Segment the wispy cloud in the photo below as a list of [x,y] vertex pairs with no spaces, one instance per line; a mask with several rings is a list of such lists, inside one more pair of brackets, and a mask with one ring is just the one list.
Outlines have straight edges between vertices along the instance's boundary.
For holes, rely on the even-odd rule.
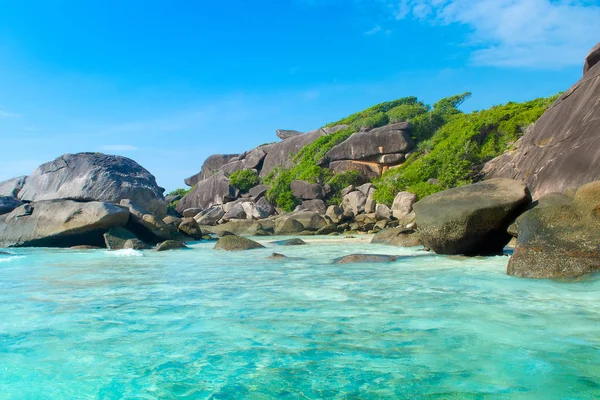
[[100,146],[100,150],[105,151],[106,151],[127,152],[140,150],[136,146],[124,144],[116,144],[114,145],[104,145]]
[[363,33],[368,36],[373,35],[381,31],[382,29],[380,25],[378,25],[367,31]]
[[23,116],[20,114],[16,113],[7,111],[1,108],[0,109],[0,118],[20,118]]
[[393,7],[396,19],[412,18],[426,23],[447,25],[452,24],[462,24],[468,26],[473,32],[466,45],[473,47],[472,60],[474,64],[487,66],[553,68],[582,64],[582,58],[598,39],[598,21],[600,21],[600,6],[581,0],[402,0]]

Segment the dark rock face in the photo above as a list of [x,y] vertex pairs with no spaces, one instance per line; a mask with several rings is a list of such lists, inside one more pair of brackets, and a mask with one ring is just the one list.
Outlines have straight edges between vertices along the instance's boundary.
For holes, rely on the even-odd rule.
[[199,225],[214,225],[224,216],[225,212],[221,206],[214,206],[209,209],[202,212],[194,217],[196,221],[197,221]]
[[288,168],[293,165],[292,155],[297,153],[303,147],[313,142],[320,137],[327,134],[321,129],[301,135],[295,136],[281,142],[269,145],[263,147],[267,154],[264,160],[262,168],[260,172],[260,177],[265,177],[276,167]]
[[507,229],[520,213],[524,211],[531,201],[531,197],[527,188],[523,183],[506,179],[494,179],[470,185],[451,189],[428,196],[414,204],[418,231],[424,246],[440,254],[486,255],[500,253],[510,239]]
[[317,199],[315,200],[304,200],[297,208],[297,210],[311,211],[322,215],[326,214],[327,208],[326,203],[322,200]]
[[277,137],[281,139],[281,140],[285,140],[296,136],[302,135],[304,133],[295,130],[291,130],[277,129],[276,132]]
[[[600,179],[600,109],[597,102],[600,97],[600,64],[596,63],[589,68],[584,77],[562,95],[539,119],[516,144],[516,150],[498,157],[486,164],[482,172],[488,178],[509,178],[523,181],[528,184],[534,198],[538,198],[547,193],[562,192],[566,189],[580,186],[586,183]],[[591,54],[590,61],[596,60],[596,55],[600,55],[600,49],[596,48]]]
[[599,62],[600,62],[600,43],[598,43],[590,52],[586,57],[585,60],[583,69],[583,73],[584,75],[595,65]]
[[274,229],[275,234],[281,235],[298,233],[304,231],[304,227],[302,223],[301,223],[295,219],[287,216],[278,220],[277,219]]
[[100,202],[87,202],[83,203],[70,200],[52,200],[48,201],[40,201],[20,206],[7,215],[0,224],[0,247],[70,247],[80,245],[104,246],[103,234],[112,228],[122,227],[127,224],[129,217],[129,212],[121,207],[112,204]]
[[374,162],[369,162],[346,160],[340,161],[332,161],[329,165],[329,169],[336,174],[339,174],[350,171],[357,171],[364,182],[369,181],[378,177],[383,173],[382,167],[378,164]]
[[317,231],[327,225],[326,220],[322,216],[315,212],[311,211],[299,211],[291,214],[291,218],[292,218],[301,224],[304,228],[304,230],[311,231]]
[[125,243],[129,240],[138,239],[135,235],[127,230],[121,227],[112,228],[107,232],[103,235],[105,240],[106,248],[110,250],[120,250],[125,248]]
[[167,240],[157,245],[157,246],[154,250],[154,251],[159,252],[172,250],[185,249],[188,247],[183,243],[179,241],[173,240]]
[[401,247],[412,247],[421,246],[422,244],[420,237],[414,230],[403,228],[388,228],[382,230],[375,235],[370,243],[377,244],[383,244]]
[[323,199],[324,195],[323,189],[320,185],[316,184],[312,184],[306,181],[300,180],[295,180],[291,182],[290,187],[294,196],[300,200],[304,200]]
[[264,185],[257,185],[249,190],[249,193],[252,198],[256,201],[260,200],[266,193],[270,188],[270,186]]
[[178,227],[178,231],[187,236],[197,240],[202,239],[203,234],[198,224],[194,218],[188,217],[189,218],[184,218]]
[[14,178],[1,182],[0,183],[0,196],[14,197],[16,198],[23,187],[26,181],[27,177],[25,176],[22,176]]
[[239,251],[255,249],[260,248],[264,248],[264,246],[256,242],[241,236],[233,235],[229,235],[223,237],[216,243],[214,248],[227,251]]
[[128,199],[122,199],[120,205],[129,210],[129,221],[127,225],[127,229],[134,233],[136,236],[149,243],[157,243],[171,238],[170,230],[166,223],[161,219],[150,213],[142,207]]
[[398,260],[397,256],[386,255],[372,254],[352,254],[337,259],[333,262],[337,264],[362,263],[386,263],[393,262]]
[[25,183],[18,195],[20,200],[31,201],[62,199],[82,201],[96,201],[114,203],[118,203],[123,199],[132,199],[150,212],[162,217],[166,215],[167,205],[163,196],[164,189],[160,188],[156,183],[155,177],[134,161],[128,158],[97,153],[78,153],[76,154],[66,154],[52,161],[39,166],[35,172],[27,178]]
[[564,197],[553,196],[547,199],[541,198],[538,205],[521,215],[515,223],[517,231],[517,245],[508,265],[507,274],[527,278],[574,278],[600,270],[600,182],[593,182],[583,186],[578,190],[574,200],[570,202]]
[[333,148],[327,153],[326,158],[332,161],[349,160],[368,160],[373,157],[379,157],[386,154],[406,153],[415,147],[410,135],[411,127],[410,123],[406,122],[401,123],[392,124],[371,130],[367,132],[359,132],[355,133],[346,140]]
[[182,198],[176,206],[177,211],[182,212],[186,209],[193,208],[208,209],[214,205],[220,205],[236,199],[238,196],[238,190],[234,187],[230,185],[229,180],[224,173],[221,171],[214,174],[208,178],[196,184],[192,191]]
[[6,214],[12,211],[16,208],[23,204],[22,203],[22,202],[17,199],[13,197],[5,196],[0,196],[0,215]]
[[204,162],[201,169],[201,172],[188,178],[184,180],[185,184],[191,187],[196,185],[199,182],[213,175],[213,173],[219,170],[224,165],[228,163],[233,159],[239,157],[239,154],[216,154],[208,157]]

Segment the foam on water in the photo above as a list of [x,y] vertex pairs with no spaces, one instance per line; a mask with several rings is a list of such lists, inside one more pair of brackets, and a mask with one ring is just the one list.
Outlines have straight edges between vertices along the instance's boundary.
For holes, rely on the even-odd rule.
[[132,249],[120,249],[122,250],[111,251],[107,251],[105,254],[112,257],[143,257],[143,252],[138,250]]
[[[507,257],[471,258],[436,256],[422,251],[311,237],[305,246],[282,247],[269,243],[279,238],[260,239],[268,248],[236,253],[212,250],[214,243],[200,242],[191,245],[192,250],[157,253],[149,251],[139,252],[144,257],[130,257],[121,252],[38,249],[11,249],[19,258],[0,264],[0,398],[30,399],[212,398],[216,399],[409,398],[591,399],[600,398],[600,278],[594,277],[577,282],[526,280],[505,276]],[[404,256],[392,264],[332,264],[333,259],[358,252]],[[285,253],[290,260],[267,260],[272,252]]]

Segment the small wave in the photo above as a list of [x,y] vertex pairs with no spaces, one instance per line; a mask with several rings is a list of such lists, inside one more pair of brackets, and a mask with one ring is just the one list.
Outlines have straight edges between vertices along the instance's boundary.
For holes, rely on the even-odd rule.
[[122,250],[108,251],[107,253],[108,255],[120,257],[143,257],[143,253],[141,251],[132,249],[120,249]]
[[6,262],[10,262],[17,259],[25,258],[25,256],[21,256],[11,255],[10,256],[5,258],[6,257],[0,257],[0,263]]

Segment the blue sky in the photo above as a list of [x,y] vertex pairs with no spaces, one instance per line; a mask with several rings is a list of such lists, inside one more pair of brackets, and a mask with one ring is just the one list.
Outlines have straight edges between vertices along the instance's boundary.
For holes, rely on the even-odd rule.
[[202,161],[211,154],[240,152],[276,139],[276,128],[310,130],[379,102],[414,95],[430,103],[449,95],[471,90],[473,97],[462,108],[466,111],[548,95],[564,90],[580,78],[584,56],[599,39],[600,2],[593,0],[378,0],[176,1],[133,0],[123,1],[22,1],[0,0],[0,141],[3,151],[0,160],[0,180],[29,173],[38,165],[67,152],[98,151],[131,157],[150,170],[165,189],[182,187],[184,178],[199,171]]

